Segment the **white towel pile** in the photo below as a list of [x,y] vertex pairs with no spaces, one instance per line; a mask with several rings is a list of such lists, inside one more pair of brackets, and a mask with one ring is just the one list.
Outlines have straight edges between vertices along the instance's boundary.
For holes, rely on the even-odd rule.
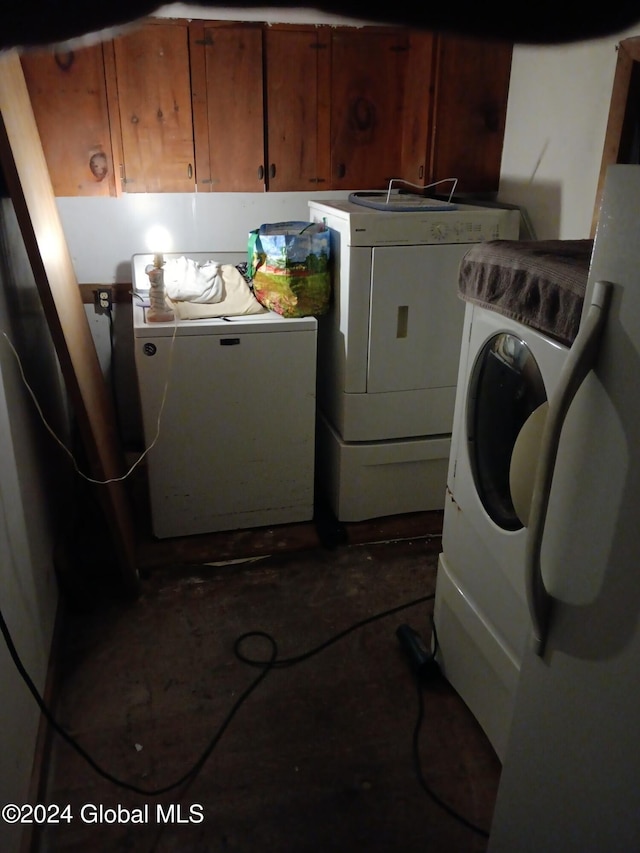
[[214,303],[221,302],[225,296],[225,290],[221,264],[215,261],[208,261],[199,265],[195,260],[183,257],[166,260],[164,267],[164,283],[167,296],[174,301],[185,301],[199,303]]

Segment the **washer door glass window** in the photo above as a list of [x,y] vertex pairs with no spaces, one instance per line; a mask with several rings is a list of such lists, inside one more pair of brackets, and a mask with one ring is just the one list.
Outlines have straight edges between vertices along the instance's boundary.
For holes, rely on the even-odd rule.
[[469,453],[475,485],[481,501],[490,518],[503,529],[513,531],[523,527],[515,511],[511,496],[509,481],[510,464],[515,442],[522,427],[532,413],[547,399],[541,372],[530,350],[522,340],[512,334],[500,333],[487,341],[477,357],[472,373],[467,404],[467,432]]

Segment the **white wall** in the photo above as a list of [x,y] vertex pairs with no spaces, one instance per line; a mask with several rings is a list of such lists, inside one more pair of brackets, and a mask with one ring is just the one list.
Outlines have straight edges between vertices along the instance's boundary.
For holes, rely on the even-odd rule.
[[172,245],[165,245],[163,250],[179,252],[246,251],[249,231],[264,223],[291,220],[309,220],[308,202],[310,198],[346,198],[348,191],[311,193],[204,193],[182,194],[126,194],[119,198],[57,198],[58,207],[79,283],[106,283],[131,281],[131,256],[136,253],[154,251],[153,247],[147,243],[147,234],[153,226],[163,226],[170,233]]
[[[4,334],[0,334],[0,607],[22,662],[40,691],[44,688],[57,603],[57,587],[53,565],[53,555],[60,524],[51,507],[66,510],[65,490],[59,477],[59,462],[22,381],[16,360]],[[4,199],[0,205],[0,333],[6,334],[20,356],[26,374],[51,424],[63,434],[66,416],[58,365],[10,201]],[[0,804],[27,802],[40,713],[37,705],[20,678],[3,640],[0,638],[0,682],[2,689],[0,708]],[[18,849],[21,827],[0,821],[0,849],[10,852]]]
[[516,46],[514,50],[499,194],[501,200],[526,207],[539,239],[580,239],[589,237],[590,233],[617,56],[616,45],[623,38],[640,34],[640,28],[613,37],[575,44],[555,46]]

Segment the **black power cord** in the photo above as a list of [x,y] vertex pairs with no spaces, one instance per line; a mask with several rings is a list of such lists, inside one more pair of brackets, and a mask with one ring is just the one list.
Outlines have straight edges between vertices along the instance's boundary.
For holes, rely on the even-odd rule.
[[[435,594],[429,594],[358,621],[319,645],[299,655],[279,659],[277,641],[268,633],[261,631],[250,631],[239,636],[234,643],[234,653],[238,660],[250,666],[260,669],[259,674],[237,698],[206,748],[190,769],[174,782],[158,788],[143,788],[120,779],[102,768],[92,757],[58,722],[44,701],[18,655],[3,614],[0,609],[0,630],[15,666],[45,718],[59,736],[70,746],[102,777],[117,787],[145,796],[158,796],[181,787],[188,782],[193,781],[212,753],[241,706],[272,670],[290,667],[309,659],[360,628],[379,620],[434,599]],[[434,793],[425,780],[420,761],[419,748],[419,735],[424,715],[424,703],[421,684],[426,671],[418,667],[416,683],[418,687],[419,713],[413,736],[413,749],[415,770],[420,785],[436,804],[469,829],[487,838],[489,834],[460,815]],[[241,651],[241,646],[250,638],[260,638],[268,644],[271,652],[265,659],[250,658]],[[437,648],[437,637],[432,619],[436,649],[427,656],[431,674],[437,670],[435,659]],[[413,634],[413,638],[420,647],[421,641],[418,635],[406,626],[401,626],[396,633],[402,641],[402,634]],[[424,655],[424,645],[419,651]]]
[[121,444],[123,435],[120,409],[117,391],[115,355],[115,340],[114,315],[113,304],[111,301],[106,311],[108,317],[109,329],[109,353],[110,357],[109,366],[109,375],[110,385],[118,434]]
[[419,680],[416,680],[418,698],[419,710],[413,734],[413,745],[414,767],[419,784],[436,805],[437,805],[457,821],[475,833],[485,838],[489,838],[489,832],[473,823],[461,815],[439,797],[428,784],[424,776],[421,764],[419,741],[420,733],[424,716],[424,704],[423,689]]
[[427,783],[422,768],[420,750],[420,734],[424,717],[424,704],[423,685],[437,677],[441,673],[435,657],[439,647],[435,622],[431,614],[431,622],[433,637],[433,648],[430,652],[425,645],[420,635],[406,624],[402,625],[397,629],[396,634],[407,655],[415,676],[418,698],[418,715],[413,734],[412,745],[414,768],[419,784],[436,805],[440,807],[456,820],[472,831],[485,838],[489,838],[489,833],[461,815],[439,797]]
[[273,661],[251,658],[243,654],[240,649],[241,645],[248,639],[252,637],[265,637],[275,645],[275,641],[269,635],[259,631],[253,631],[245,633],[238,637],[234,645],[234,653],[239,660],[248,665],[259,668],[277,669],[292,666],[309,659],[345,637],[356,630],[381,619],[417,605],[434,599],[434,594],[429,594],[393,608],[384,611],[359,621],[308,651],[299,655],[288,658]]
[[146,796],[158,796],[178,788],[194,778],[206,762],[242,704],[266,676],[277,659],[277,643],[267,634],[262,634],[272,645],[271,663],[267,663],[258,676],[238,697],[207,747],[191,768],[177,780],[165,786],[151,789],[140,787],[120,779],[102,768],[82,746],[59,724],[41,696],[19,657],[3,615],[0,610],[0,629],[11,657],[19,673],[47,721],[61,738],[79,754],[99,775],[117,787]]

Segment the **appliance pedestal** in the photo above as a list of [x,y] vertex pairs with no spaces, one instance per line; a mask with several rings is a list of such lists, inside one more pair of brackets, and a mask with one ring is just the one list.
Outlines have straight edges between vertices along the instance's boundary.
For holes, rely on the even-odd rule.
[[324,417],[320,414],[317,421],[316,443],[319,462],[316,467],[318,481],[329,500],[335,515],[340,521],[353,522],[390,515],[442,509],[450,444],[449,438],[423,438],[376,442],[346,443]]
[[438,646],[436,659],[444,676],[470,708],[492,744],[500,761],[504,758],[513,710],[513,698],[519,674],[519,665],[470,598],[463,593],[453,571],[448,565],[444,554],[439,555],[434,617]]

